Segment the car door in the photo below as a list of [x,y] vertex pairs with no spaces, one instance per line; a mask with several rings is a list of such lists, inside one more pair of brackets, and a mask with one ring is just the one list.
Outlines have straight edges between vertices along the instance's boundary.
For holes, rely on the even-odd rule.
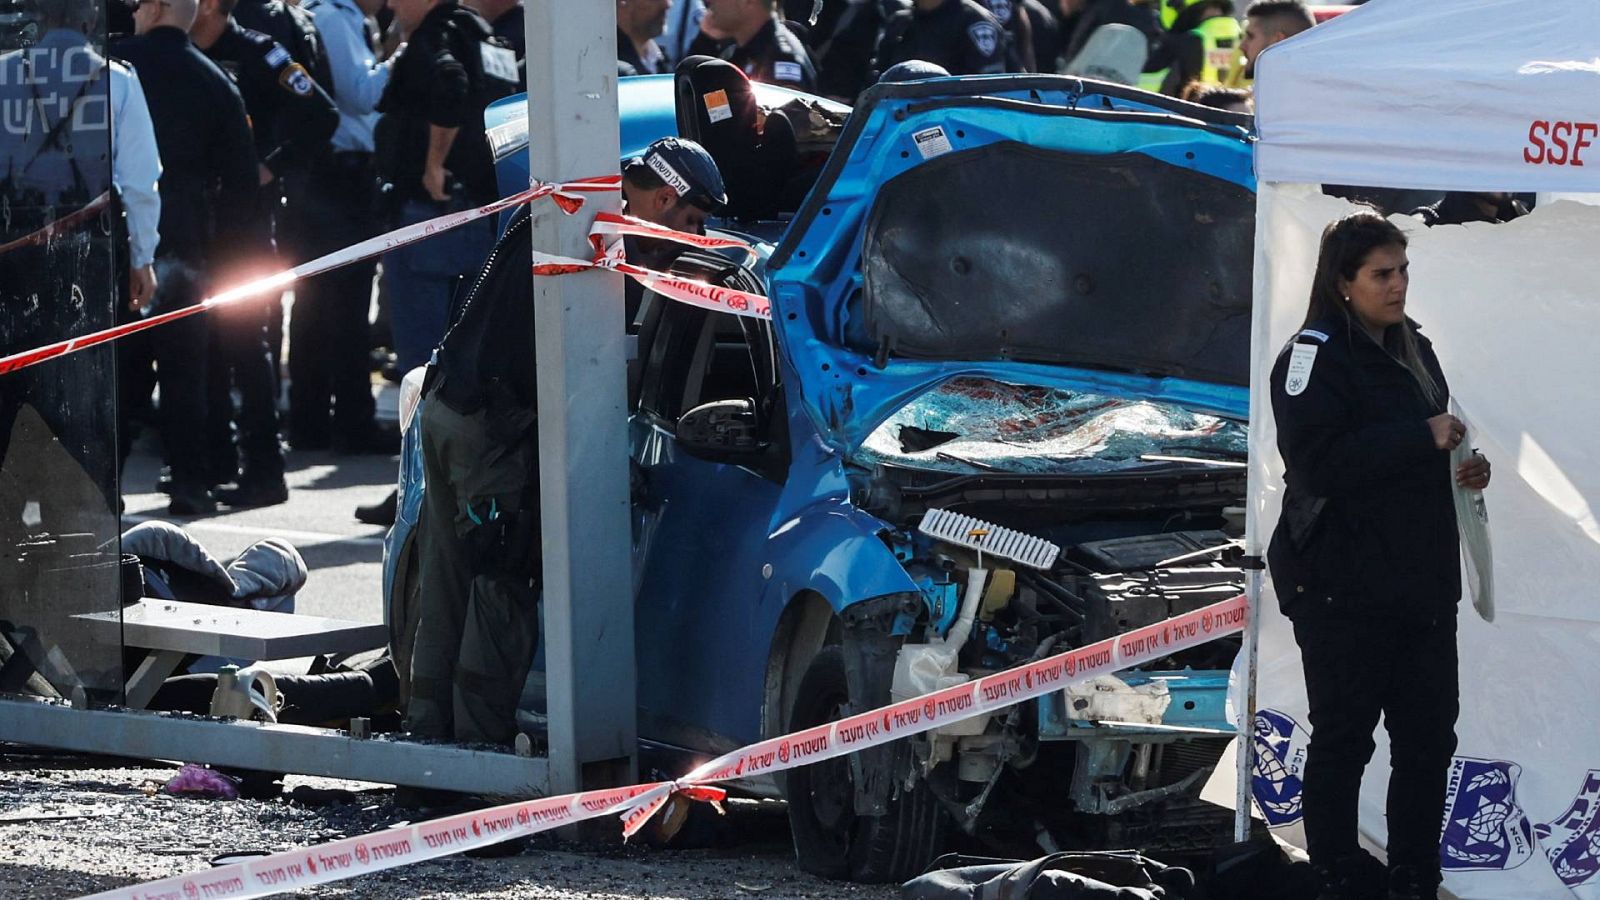
[[[634,475],[635,624],[638,671],[649,674],[638,685],[640,736],[657,742],[698,751],[715,751],[758,737],[759,701],[767,654],[766,642],[753,633],[753,615],[763,587],[762,556],[781,490],[784,448],[778,439],[763,456],[716,462],[689,454],[675,436],[678,419],[699,405],[721,400],[752,399],[767,422],[782,420],[770,323],[647,297],[659,306],[653,323],[641,330],[641,368],[631,429]],[[759,289],[759,282],[745,270],[723,264],[720,281],[745,289]]]

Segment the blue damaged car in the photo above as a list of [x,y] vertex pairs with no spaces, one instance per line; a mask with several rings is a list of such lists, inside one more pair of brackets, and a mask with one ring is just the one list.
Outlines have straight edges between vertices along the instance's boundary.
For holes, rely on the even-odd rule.
[[[1228,553],[1243,527],[1254,196],[1248,119],[1133,90],[1056,76],[993,76],[876,86],[853,111],[775,89],[757,90],[767,127],[781,114],[797,136],[787,169],[758,166],[789,201],[754,221],[726,220],[724,229],[767,238],[758,263],[692,252],[679,259],[678,272],[770,296],[771,323],[658,300],[640,320],[630,416],[633,460],[642,474],[633,512],[640,738],[688,761],[1101,639],[1239,594],[1245,578]],[[1224,709],[1235,642],[1223,640],[1015,707],[1008,712],[739,787],[787,800],[797,857],[803,868],[831,877],[890,882],[913,875],[961,833],[980,839],[1055,847],[1130,846],[1173,851],[1211,847],[1229,831],[1232,814],[1197,798],[1233,733]],[[678,130],[695,137],[697,91],[661,76],[623,85],[625,147]],[[422,489],[414,434],[408,434],[400,519],[390,536],[385,584],[394,628],[415,581],[408,544]],[[974,533],[1010,529],[1029,553],[974,552]],[[515,140],[498,145],[509,184],[527,183]]]

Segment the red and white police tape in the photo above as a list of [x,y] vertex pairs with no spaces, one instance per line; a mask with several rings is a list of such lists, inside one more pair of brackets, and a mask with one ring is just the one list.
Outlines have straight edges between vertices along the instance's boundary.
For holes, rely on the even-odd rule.
[[681,302],[715,311],[770,320],[770,301],[762,295],[715,285],[643,267],[626,260],[621,239],[607,242],[607,237],[638,236],[668,241],[704,249],[741,249],[750,260],[755,257],[754,248],[741,239],[681,232],[621,214],[603,212],[597,214],[588,236],[595,251],[593,260],[588,261],[533,251],[533,271],[535,275],[554,276],[598,269],[615,271],[633,279],[659,295]]
[[[68,354],[113,341],[220,307],[260,297],[301,279],[321,274],[432,236],[517,205],[548,197],[570,215],[583,206],[585,194],[620,191],[621,175],[611,175],[558,184],[543,184],[474,209],[461,211],[394,230],[280,272],[242,284],[193,305],[85,335],[0,357],[0,376]],[[600,269],[617,271],[668,298],[718,311],[770,319],[770,304],[765,297],[652,270],[625,261],[619,240],[608,250],[604,238],[632,235],[666,240],[704,249],[740,249],[753,259],[754,249],[740,239],[679,232],[622,214],[601,212],[591,226],[590,239],[597,251],[591,261],[535,253],[533,274],[551,276]],[[0,252],[42,242],[104,209],[110,196],[106,194],[87,207],[25,237],[1,246]]]
[[[280,272],[232,288],[194,305],[0,358],[0,376],[75,352],[112,341],[220,307],[245,301],[282,288],[297,280],[324,273],[424,239],[521,204],[548,196],[570,215],[583,205],[585,194],[620,190],[621,176],[605,176],[561,184],[540,184],[519,193],[476,208],[452,213],[385,233]],[[42,240],[43,230],[20,240]]]
[[1117,670],[1145,664],[1184,649],[1244,630],[1249,604],[1243,595],[1171,619],[972,681],[743,748],[708,762],[679,780],[518,802],[285,852],[256,860],[103,892],[85,900],[181,900],[260,897],[440,857],[613,814],[622,815],[625,836],[635,834],[674,794],[715,803],[725,795],[711,784],[808,765],[987,714]]

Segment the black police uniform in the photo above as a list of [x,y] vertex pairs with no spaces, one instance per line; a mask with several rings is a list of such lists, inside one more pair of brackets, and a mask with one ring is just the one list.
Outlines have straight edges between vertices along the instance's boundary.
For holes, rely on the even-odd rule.
[[494,35],[510,48],[519,62],[524,60],[526,52],[525,21],[525,11],[523,5],[519,3],[509,9],[489,24]]
[[250,118],[259,160],[277,175],[292,168],[302,168],[321,159],[340,119],[334,101],[308,70],[286,47],[265,33],[249,29],[231,18],[215,43],[204,52],[235,80]]
[[376,109],[383,114],[375,132],[375,162],[381,179],[393,186],[394,200],[426,198],[421,181],[425,166],[430,126],[459,129],[443,165],[463,188],[463,200],[472,205],[491,201],[497,197],[492,154],[484,131],[483,110],[490,103],[515,89],[514,65],[509,78],[484,56],[496,50],[511,55],[493,36],[491,29],[477,13],[451,0],[444,0],[427,13],[395,60],[390,80]]
[[[334,94],[332,69],[312,12],[281,0],[238,0],[231,17],[246,29],[266,34],[289,52],[290,56],[310,74],[312,80],[330,96]],[[282,223],[286,232],[305,233],[317,226],[308,219],[315,214],[304,198],[313,189],[309,184],[309,167],[299,165],[284,167],[268,163],[277,179],[276,183],[263,191],[263,202],[278,210],[277,222]],[[270,334],[269,342],[276,372],[279,364],[279,349],[283,343],[283,304],[279,302],[268,305]],[[292,254],[297,262],[309,258],[299,254]],[[280,237],[279,250],[288,249]],[[251,99],[248,95],[244,98],[249,108]]]
[[1039,70],[1034,54],[1033,24],[1030,10],[1026,10],[1022,0],[979,0],[1007,33],[1007,50],[1006,63],[1008,71],[1019,72],[1035,72]]
[[879,39],[887,22],[900,12],[910,12],[911,0],[866,0],[860,3],[850,3],[824,28],[821,20],[811,34],[811,52],[818,69],[817,93],[854,103],[859,93],[871,85],[874,79],[873,65]]
[[879,73],[900,62],[917,59],[935,63],[955,75],[994,74],[1006,71],[1008,48],[1005,32],[991,14],[974,0],[946,0],[942,5],[930,11],[913,8],[900,10],[886,23],[876,57],[876,69]]
[[[283,458],[279,440],[276,373],[271,308],[274,304],[256,304],[210,321],[212,364],[208,379],[207,452],[224,475],[236,465],[231,423],[231,386],[239,389],[239,448],[245,459],[241,490],[228,498],[234,502],[262,502],[282,495]],[[305,172],[328,153],[328,142],[339,122],[334,102],[285,47],[264,33],[244,28],[231,18],[206,54],[236,81],[250,119],[258,158],[276,176]],[[264,232],[274,235],[281,191],[276,182],[260,192],[259,223]]]
[[507,744],[514,736],[516,706],[536,649],[538,636],[537,587],[542,571],[540,547],[535,331],[532,288],[526,264],[532,247],[528,207],[518,209],[478,276],[457,320],[440,345],[422,405],[421,435],[426,491],[418,538],[420,591],[395,628],[397,666],[411,675],[406,727],[420,736]]
[[1312,862],[1319,868],[1354,876],[1374,864],[1357,845],[1357,803],[1363,771],[1374,750],[1372,735],[1382,712],[1390,738],[1392,767],[1387,810],[1390,866],[1411,866],[1436,879],[1447,770],[1456,745],[1454,726],[1459,708],[1456,615],[1461,588],[1450,454],[1436,448],[1427,420],[1444,412],[1449,389],[1430,343],[1419,334],[1420,355],[1439,389],[1439,399],[1428,398],[1411,372],[1352,323],[1331,319],[1311,324],[1281,354],[1270,376],[1271,395],[1286,483],[1283,511],[1269,548],[1268,562],[1282,610],[1291,620],[1302,652],[1312,734],[1304,781],[1305,830]]
[[729,46],[720,55],[741,69],[753,81],[782,85],[808,92],[814,92],[817,84],[817,74],[805,44],[783,23],[773,16],[746,44]]
[[[263,249],[266,241],[252,215],[241,214],[256,208],[258,165],[243,103],[236,88],[214,63],[205,57],[180,28],[163,26],[116,43],[111,52],[135,66],[144,87],[163,167],[159,185],[162,203],[159,227],[157,312],[198,303],[206,289],[206,277],[231,260]],[[201,425],[205,420],[206,323],[203,317],[190,317],[150,333],[159,371],[163,438],[173,476],[175,497],[195,494],[211,482],[204,454]]]
[[289,51],[294,60],[306,68],[315,82],[331,95],[334,89],[330,65],[312,14],[299,6],[287,4],[280,0],[239,0],[232,14],[233,18],[245,28],[266,34]]

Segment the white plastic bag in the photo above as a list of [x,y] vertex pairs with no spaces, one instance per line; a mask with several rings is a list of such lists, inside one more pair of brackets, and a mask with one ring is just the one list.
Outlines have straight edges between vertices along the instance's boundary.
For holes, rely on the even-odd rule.
[[[1466,575],[1466,586],[1474,607],[1485,622],[1493,622],[1495,613],[1493,587],[1493,554],[1488,529],[1488,514],[1483,492],[1455,485],[1453,493]],[[1450,404],[1452,414],[1467,424],[1468,439],[1461,442],[1451,454],[1451,478],[1454,485],[1454,472],[1459,465],[1471,458],[1474,452],[1471,446],[1472,426],[1453,398]]]

